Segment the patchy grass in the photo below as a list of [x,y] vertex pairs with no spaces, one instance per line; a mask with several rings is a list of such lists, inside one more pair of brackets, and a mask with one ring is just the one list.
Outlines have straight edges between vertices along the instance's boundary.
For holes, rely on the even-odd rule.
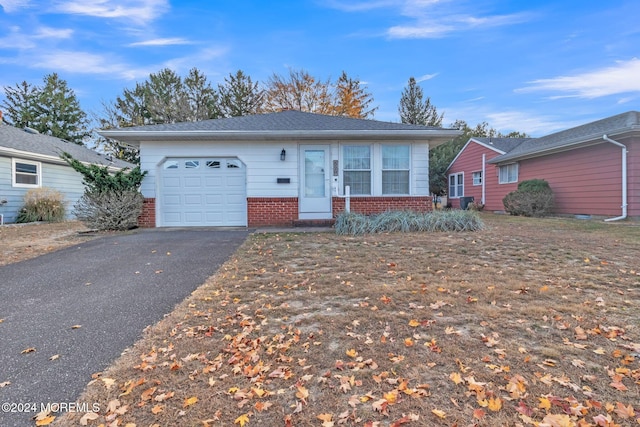
[[95,237],[95,235],[79,234],[87,231],[86,227],[78,221],[64,221],[51,223],[41,222],[22,224],[7,224],[0,227],[0,266],[36,257],[46,253],[86,241]]
[[99,402],[99,414],[70,413],[58,418],[54,424],[62,425],[213,426],[357,426],[446,425],[628,426],[640,424],[640,265],[639,258],[640,228],[635,224],[607,224],[567,219],[532,219],[484,214],[486,229],[472,233],[401,233],[348,236],[329,234],[254,234],[219,271],[163,321],[147,330],[144,338],[104,373],[97,373],[79,402]]

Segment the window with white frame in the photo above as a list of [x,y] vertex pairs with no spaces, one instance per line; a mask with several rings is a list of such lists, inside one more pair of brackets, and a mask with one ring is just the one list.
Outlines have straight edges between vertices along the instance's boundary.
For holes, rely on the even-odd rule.
[[350,193],[353,195],[371,195],[372,193],[371,147],[367,145],[352,145],[350,146],[343,146],[343,178],[344,186],[350,186]]
[[449,187],[448,198],[459,198],[464,196],[464,174],[462,172],[458,173],[449,175]]
[[41,164],[37,162],[13,159],[12,161],[13,181],[13,187],[39,187],[41,182]]
[[472,172],[473,184],[475,186],[483,185],[482,184],[482,180],[483,178],[482,171]]
[[382,145],[382,195],[408,195],[410,192],[410,145]]
[[518,163],[513,163],[511,164],[503,165],[499,167],[499,184],[514,183],[518,181]]

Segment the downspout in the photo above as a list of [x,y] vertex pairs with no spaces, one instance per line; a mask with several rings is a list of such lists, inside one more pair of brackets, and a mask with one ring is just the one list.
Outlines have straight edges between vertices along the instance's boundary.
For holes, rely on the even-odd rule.
[[606,222],[621,220],[627,218],[627,147],[623,144],[612,139],[610,139],[606,134],[602,136],[603,140],[604,140],[622,148],[622,209],[622,215],[618,217],[605,219]]
[[486,171],[486,155],[484,152],[482,155],[482,178],[481,182],[482,186],[482,195],[481,202],[484,206],[486,204],[485,197],[485,191]]

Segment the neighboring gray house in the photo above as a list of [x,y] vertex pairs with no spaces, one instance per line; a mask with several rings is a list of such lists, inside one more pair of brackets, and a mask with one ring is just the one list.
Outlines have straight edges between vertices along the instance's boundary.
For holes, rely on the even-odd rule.
[[23,196],[29,189],[43,187],[55,189],[63,194],[67,202],[67,208],[70,217],[73,206],[84,192],[83,177],[59,157],[62,152],[66,152],[85,164],[95,164],[108,166],[115,171],[124,168],[134,166],[129,163],[115,159],[112,163],[102,155],[85,147],[57,138],[32,131],[28,131],[3,123],[0,119],[0,212],[3,216],[5,224],[15,222],[17,215],[23,204]]

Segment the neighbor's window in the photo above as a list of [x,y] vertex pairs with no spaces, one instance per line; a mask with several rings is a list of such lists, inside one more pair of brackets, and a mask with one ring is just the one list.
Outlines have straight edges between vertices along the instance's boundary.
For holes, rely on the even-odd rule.
[[453,174],[449,175],[449,187],[448,198],[459,198],[464,196],[464,175],[461,171],[461,173]]
[[504,165],[499,167],[499,183],[502,184],[510,183],[514,183],[518,181],[518,165],[519,164],[515,163]]
[[382,145],[382,195],[397,194],[409,194],[410,160],[410,148],[408,145],[390,146]]
[[41,169],[41,164],[37,162],[18,160],[13,159],[13,186],[18,187],[39,187],[41,181],[40,177]]
[[366,145],[360,145],[356,146],[343,146],[343,179],[345,187],[350,185],[350,193],[353,195],[371,195],[371,147]]
[[473,180],[473,185],[475,186],[482,185],[482,171],[477,171],[479,172],[473,172],[472,176]]

